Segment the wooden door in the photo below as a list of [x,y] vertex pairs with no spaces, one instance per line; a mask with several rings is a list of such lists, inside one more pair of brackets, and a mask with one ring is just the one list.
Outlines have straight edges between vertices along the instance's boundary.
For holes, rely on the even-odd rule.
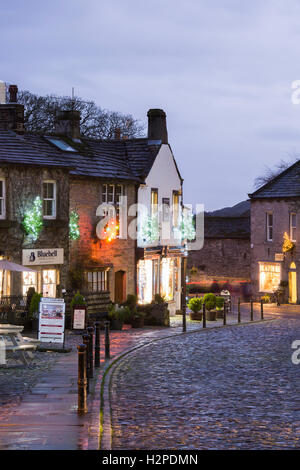
[[126,272],[124,271],[117,271],[115,274],[115,302],[119,304],[125,301],[126,299]]

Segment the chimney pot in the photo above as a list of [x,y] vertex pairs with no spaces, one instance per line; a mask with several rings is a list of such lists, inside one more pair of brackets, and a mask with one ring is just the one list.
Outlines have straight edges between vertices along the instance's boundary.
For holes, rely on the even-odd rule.
[[17,103],[17,99],[18,89],[17,85],[10,85],[9,88],[9,92],[10,100],[9,98],[10,103]]
[[148,118],[148,140],[155,141],[159,140],[164,144],[168,144],[168,137],[166,121],[166,113],[161,109],[150,109],[147,114]]

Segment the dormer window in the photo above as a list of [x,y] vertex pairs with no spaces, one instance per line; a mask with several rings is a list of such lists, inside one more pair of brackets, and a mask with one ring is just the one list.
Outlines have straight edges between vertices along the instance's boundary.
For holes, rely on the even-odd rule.
[[4,179],[0,179],[0,219],[5,219],[6,215],[6,209],[5,192],[6,194],[5,187],[5,181]]
[[56,182],[51,180],[45,180],[43,183],[43,217],[46,219],[52,219],[56,218]]

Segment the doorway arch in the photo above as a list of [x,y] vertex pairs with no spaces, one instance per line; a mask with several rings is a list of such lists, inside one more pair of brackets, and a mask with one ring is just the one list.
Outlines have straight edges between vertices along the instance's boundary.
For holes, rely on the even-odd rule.
[[295,261],[290,264],[289,277],[289,303],[297,303],[297,274]]

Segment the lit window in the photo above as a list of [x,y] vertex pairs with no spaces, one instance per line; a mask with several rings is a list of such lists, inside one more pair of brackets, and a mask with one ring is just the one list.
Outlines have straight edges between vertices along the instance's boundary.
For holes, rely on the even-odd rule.
[[56,270],[52,269],[48,269],[50,270],[43,270],[42,273],[42,291],[43,297],[48,297],[55,298],[56,296],[57,274]]
[[50,142],[61,150],[69,152],[76,152],[76,150],[68,144],[62,140],[60,139],[48,137],[46,137],[49,142],[50,140]]
[[151,216],[152,218],[156,218],[158,215],[158,190],[156,189],[151,189]]
[[296,213],[290,213],[290,239],[291,241],[296,242]]
[[275,291],[279,286],[281,278],[281,267],[279,263],[259,263],[259,274],[260,288],[260,292],[267,292],[271,293]]
[[173,191],[173,225],[174,227],[178,227],[179,223],[179,192],[177,191]]
[[34,287],[33,288],[37,291],[37,273],[35,272],[23,272],[23,296],[26,296],[29,289],[30,288]]
[[57,217],[56,216],[56,185],[55,181],[44,181],[43,184],[43,214],[44,218],[49,218],[49,219]]
[[266,215],[266,231],[267,241],[273,241],[273,213],[271,212],[267,212]]
[[162,198],[162,218],[163,222],[169,222],[170,218],[170,199],[168,198]]
[[96,292],[107,291],[108,289],[108,271],[106,270],[100,270],[102,271],[97,271],[85,272],[85,277],[86,287],[88,292]]
[[4,179],[0,179],[0,219],[4,219],[6,214],[5,194],[5,181]]
[[174,259],[172,258],[163,258],[161,262],[161,296],[163,297],[168,301],[173,300],[174,296]]
[[140,303],[143,304],[151,303],[153,296],[152,281],[153,283],[153,275],[152,260],[140,260],[138,264],[138,298]]

